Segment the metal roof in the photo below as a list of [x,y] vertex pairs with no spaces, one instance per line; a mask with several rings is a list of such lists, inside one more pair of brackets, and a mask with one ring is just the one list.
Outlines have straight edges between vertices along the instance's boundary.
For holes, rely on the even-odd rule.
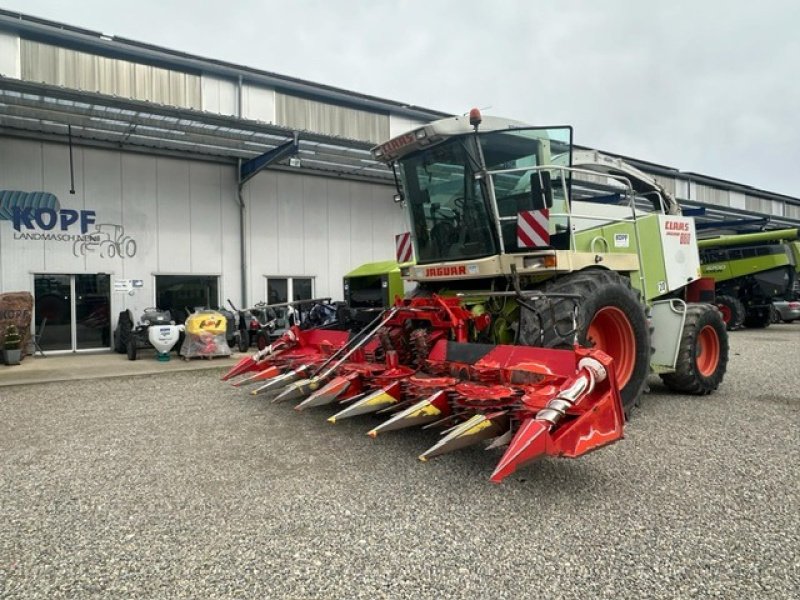
[[[247,160],[270,150],[295,136],[294,130],[255,121],[125,99],[0,77],[0,133],[21,136],[45,136],[65,141],[70,131],[73,140],[88,144],[110,146],[117,149],[148,150],[234,162],[238,159]],[[303,171],[372,181],[392,182],[391,173],[385,166],[373,160],[369,152],[370,143],[299,131],[299,155]]]
[[26,38],[78,49],[88,49],[100,55],[125,58],[138,62],[195,74],[205,74],[237,81],[241,78],[245,82],[269,87],[280,91],[376,112],[389,113],[425,121],[451,115],[448,113],[416,106],[257,69],[189,54],[116,36],[109,36],[101,33],[11,11],[0,9],[0,29],[13,31]]

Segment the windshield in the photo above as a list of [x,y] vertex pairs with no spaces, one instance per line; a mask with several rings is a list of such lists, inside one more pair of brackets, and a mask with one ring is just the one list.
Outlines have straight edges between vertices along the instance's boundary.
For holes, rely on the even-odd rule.
[[472,147],[467,149],[467,144],[472,145],[472,137],[461,137],[403,159],[400,164],[406,200],[410,210],[415,239],[416,258],[419,264],[457,259],[466,259],[492,255],[497,253],[492,227],[494,219],[490,219],[480,181],[475,179],[475,173],[481,170]]
[[[571,128],[545,128],[516,129],[482,134],[480,138],[483,153],[488,171],[513,171],[504,173],[496,173],[491,176],[501,224],[505,252],[529,251],[530,247],[518,247],[517,216],[519,212],[534,210],[534,205],[531,190],[532,177],[537,177],[540,171],[533,168],[551,165],[571,167]],[[565,249],[569,247],[568,230],[568,193],[570,186],[570,174],[559,169],[549,169],[553,191],[553,205],[549,211],[549,246]]]
[[[458,137],[399,160],[405,199],[409,206],[415,239],[416,260],[420,264],[490,256],[500,253],[494,209],[486,197],[487,181],[474,176],[482,170],[474,135]],[[558,128],[525,128],[479,133],[480,151],[488,171],[517,170],[511,173],[491,174],[505,252],[530,251],[529,247],[517,248],[517,214],[534,209],[530,178],[539,173],[534,168],[552,164],[567,167],[571,165],[571,127]],[[552,169],[553,205],[550,211],[551,238],[561,246],[562,241],[569,247],[567,199],[571,180],[558,169]]]

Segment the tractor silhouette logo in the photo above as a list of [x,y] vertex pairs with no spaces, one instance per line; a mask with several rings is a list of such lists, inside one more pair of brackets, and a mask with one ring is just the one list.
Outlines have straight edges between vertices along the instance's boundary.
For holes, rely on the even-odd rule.
[[85,238],[74,242],[73,247],[73,255],[78,256],[85,256],[90,253],[98,253],[101,258],[131,258],[136,255],[137,247],[135,240],[130,236],[125,235],[124,227],[116,224],[105,223],[95,225],[95,230],[89,232]]

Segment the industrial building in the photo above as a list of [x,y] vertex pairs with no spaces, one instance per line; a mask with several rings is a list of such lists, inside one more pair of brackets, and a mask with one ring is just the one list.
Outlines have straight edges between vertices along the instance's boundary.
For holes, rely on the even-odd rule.
[[[393,174],[369,156],[372,145],[446,113],[191,55],[15,13],[0,10],[0,291],[28,290],[35,295],[35,323],[47,316],[50,335],[41,339],[44,350],[83,351],[109,347],[116,314],[128,308],[137,316],[149,305],[178,311],[195,305],[222,306],[228,298],[238,305],[328,296],[340,300],[342,275],[361,263],[393,257],[395,235],[405,230],[401,209],[393,201]],[[701,220],[722,222],[735,217],[780,226],[800,226],[800,199],[629,158],[625,159],[654,176]]]

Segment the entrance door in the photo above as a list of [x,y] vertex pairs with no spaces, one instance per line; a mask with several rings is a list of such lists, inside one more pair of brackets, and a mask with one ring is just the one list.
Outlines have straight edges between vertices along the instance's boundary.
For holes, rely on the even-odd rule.
[[85,275],[74,275],[75,321],[75,349],[80,350],[110,347],[110,275],[87,274]]
[[110,348],[110,276],[106,274],[53,275],[43,274],[35,274],[34,279],[36,331],[39,332],[44,324],[40,345],[44,351],[75,351]]

